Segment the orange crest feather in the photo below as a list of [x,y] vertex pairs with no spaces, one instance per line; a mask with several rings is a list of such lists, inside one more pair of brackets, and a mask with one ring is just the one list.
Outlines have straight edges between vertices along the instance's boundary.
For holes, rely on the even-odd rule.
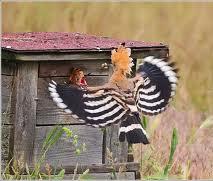
[[112,64],[114,64],[116,68],[121,70],[125,72],[126,73],[130,73],[130,64],[132,61],[132,59],[130,57],[131,53],[131,49],[130,48],[126,48],[122,45],[120,45],[117,50],[118,51],[114,50],[116,49],[112,50],[111,55]]

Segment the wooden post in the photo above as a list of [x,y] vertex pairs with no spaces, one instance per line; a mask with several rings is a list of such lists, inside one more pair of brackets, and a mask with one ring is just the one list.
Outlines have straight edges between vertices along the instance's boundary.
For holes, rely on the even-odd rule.
[[[114,160],[119,163],[126,162],[127,162],[128,152],[128,145],[127,141],[123,142],[120,142],[118,136],[119,138],[119,125],[111,125],[110,127],[106,128],[106,134],[105,132],[106,140],[106,149],[108,148],[109,150],[112,154]],[[106,156],[105,157],[105,163],[109,163],[109,160],[107,160],[107,152],[105,152]]]
[[[104,148],[103,163],[109,163],[109,161],[107,158],[107,148],[111,152],[114,160],[115,161],[119,163],[123,162],[127,162],[128,152],[128,145],[127,141],[123,142],[119,142],[119,127],[120,123],[117,125],[112,125],[109,127],[107,127],[104,133],[104,137],[105,143]],[[111,64],[109,67],[109,78],[110,78],[113,72],[113,68]]]
[[22,63],[18,63],[17,79],[16,86],[17,90],[16,105],[15,113],[14,132],[14,160],[19,160],[19,163],[24,167],[26,162],[29,166],[32,162],[33,151],[34,145],[35,132],[36,118],[36,104],[37,92],[38,70],[38,63],[36,62],[26,62]]

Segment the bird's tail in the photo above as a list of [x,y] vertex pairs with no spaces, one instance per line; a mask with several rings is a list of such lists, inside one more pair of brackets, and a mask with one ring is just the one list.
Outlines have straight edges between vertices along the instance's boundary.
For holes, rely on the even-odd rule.
[[148,137],[146,132],[143,128],[140,122],[140,118],[138,113],[134,113],[130,115],[129,115],[126,120],[122,121],[120,126],[119,133],[119,139],[121,142],[125,141],[126,138],[127,140],[127,142],[133,144],[138,143],[149,144],[149,142]]

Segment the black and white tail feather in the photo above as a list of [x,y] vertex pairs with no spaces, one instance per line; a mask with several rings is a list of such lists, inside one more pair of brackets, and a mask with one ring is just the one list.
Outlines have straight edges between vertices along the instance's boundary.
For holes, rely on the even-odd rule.
[[[125,141],[126,138],[128,142],[129,143],[138,143],[149,144],[148,136],[146,132],[143,128],[141,124],[141,122],[140,117],[138,112],[133,112],[135,113],[131,113],[127,118],[128,119],[123,120],[121,123],[119,131],[119,139],[121,142]],[[142,140],[144,141],[141,141]]]
[[50,83],[48,88],[51,96],[59,108],[64,109],[64,111],[70,114],[75,118],[86,123],[88,125],[95,127],[104,127],[121,122],[119,133],[119,140],[123,142],[126,138],[129,143],[142,143],[147,144],[149,143],[147,134],[140,123],[139,113],[141,112],[146,115],[155,115],[165,110],[170,100],[175,92],[177,81],[176,71],[173,67],[173,65],[162,59],[156,59],[153,57],[148,57],[144,59],[144,64],[140,65],[137,71],[144,79],[146,81],[139,81],[135,82],[135,89],[132,93],[132,97],[135,102],[129,102],[129,94],[124,94],[114,89],[108,89],[104,88],[94,91],[80,89],[74,86],[57,84],[54,80]]

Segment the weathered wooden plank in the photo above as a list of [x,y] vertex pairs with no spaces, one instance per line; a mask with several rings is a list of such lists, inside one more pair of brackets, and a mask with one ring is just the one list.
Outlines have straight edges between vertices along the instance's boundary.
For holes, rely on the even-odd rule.
[[52,63],[46,62],[41,62],[40,64],[39,73],[39,77],[61,76],[69,76],[70,74],[70,69],[73,67],[82,69],[86,75],[90,74],[91,75],[108,75],[108,69],[103,69],[102,64],[105,63],[109,64],[110,62],[110,60],[106,60],[100,60],[82,61],[72,61],[54,62],[50,62]]
[[16,70],[17,66],[16,63],[7,61],[8,60],[2,60],[1,69],[1,74],[4,75],[12,75],[10,76],[15,75],[16,75]]
[[131,57],[136,59],[140,58],[139,59],[149,56],[162,57],[168,57],[169,55],[169,49],[167,48],[155,49],[157,48],[151,48],[153,49],[145,50],[139,50],[132,55]]
[[[135,172],[139,170],[140,168],[140,164],[138,163],[133,162],[129,163],[127,162],[125,163],[115,163],[113,166],[108,164],[84,164],[78,165],[78,168],[76,173],[80,174],[84,172],[85,170],[89,169],[89,173],[109,173],[113,171],[118,172],[122,171],[125,172]],[[72,164],[65,166],[64,164],[63,168],[65,169],[65,174],[73,174],[76,167],[76,165],[70,165]],[[55,173],[58,173],[61,169],[63,167],[56,165],[58,166],[50,165],[51,168],[55,168]],[[41,171],[45,171],[45,168],[43,167],[42,166]]]
[[111,153],[114,160],[114,161],[119,162],[127,162],[128,154],[128,144],[125,140],[125,142],[120,142],[118,138],[119,132],[119,125],[113,125],[111,126],[106,128],[104,136],[106,137],[105,140],[106,140],[105,151],[105,163],[109,163],[109,154],[107,150],[108,149]]
[[[135,180],[135,172],[126,172],[122,173],[116,172],[115,175],[116,173],[116,177],[115,179],[113,175],[111,174],[113,173],[88,173],[89,177],[89,179],[96,180],[113,180],[117,179],[122,180],[120,179],[125,180]],[[74,175],[75,174],[67,174],[64,176],[64,180],[72,180]],[[74,178],[74,179],[78,179],[80,175],[81,174],[76,174]]]
[[17,75],[17,90],[16,107],[14,134],[15,139],[14,146],[14,160],[18,160],[22,163],[28,163],[28,164],[32,162],[32,158],[34,143],[35,132],[36,116],[36,102],[35,98],[37,98],[37,91],[38,69],[38,63],[34,62],[31,62],[27,63],[19,63],[19,65]]
[[1,76],[2,80],[2,84],[1,82],[2,88],[2,98],[1,96],[2,102],[2,112],[6,112],[7,110],[7,112],[10,110],[8,110],[10,107],[12,96],[12,89],[14,89],[14,76],[9,76],[3,75]]
[[[74,124],[79,123],[79,121],[71,117],[70,114],[65,113],[64,111],[58,108],[52,100],[52,99],[49,94],[48,88],[48,84],[50,81],[50,79],[43,78],[39,78],[38,83],[38,93],[37,120],[37,125],[60,124],[58,123],[65,124]],[[99,85],[103,85],[108,80],[108,76],[87,76],[86,79],[88,83],[88,85],[92,86]],[[56,77],[52,79],[58,83],[63,83],[67,81],[68,79],[67,77],[63,78],[60,78]]]
[[15,53],[8,51],[6,51],[2,49],[1,54],[1,58],[4,60],[11,61],[15,61],[16,59]]
[[2,131],[1,134],[1,169],[4,170],[6,165],[10,160],[11,158],[11,153],[12,155],[11,150],[12,152],[11,148],[12,144],[11,139],[13,136],[13,132],[12,125],[2,125],[1,130]]
[[1,113],[2,111],[2,124],[13,124],[15,108],[15,91],[16,93],[15,80],[16,78],[13,76],[2,75],[1,77],[2,79],[2,94],[1,98],[2,106]]
[[[66,126],[69,128],[75,133],[73,134],[77,134],[79,138],[79,144],[84,143],[86,144],[86,151],[78,156],[75,153],[75,149],[72,143],[72,139],[65,139],[65,137],[61,138],[60,141],[49,150],[46,156],[46,160],[45,162],[49,163],[51,165],[55,165],[64,167],[72,165],[81,164],[87,164],[102,163],[102,144],[103,134],[101,130],[99,129],[83,125],[73,125],[71,126]],[[44,126],[40,127],[36,127],[36,136],[34,146],[34,159],[35,163],[38,160],[42,145],[43,142],[47,133],[54,127],[52,126]]]
[[[53,60],[58,61],[62,61],[66,60],[70,61],[77,60],[95,60],[93,59],[101,60],[110,59],[111,54],[111,50],[97,51],[93,51],[69,52],[47,52],[49,53],[41,52],[43,53],[33,52],[24,53],[18,52],[20,53],[11,52],[3,50],[2,53],[2,57],[5,59],[12,60],[31,61],[51,61]],[[132,48],[132,52],[131,57],[134,58],[141,58],[141,57],[144,53],[145,52],[150,52],[153,54],[152,52],[157,52],[168,51],[168,47],[167,46],[163,46],[161,47],[151,47],[135,48],[137,49]]]
[[[118,173],[120,172],[115,172],[116,176],[115,176],[111,173],[88,173],[87,176],[84,176],[84,179],[82,174],[65,174],[63,178],[63,180],[117,180],[115,179],[122,180],[133,180],[137,179],[135,177],[135,172],[126,172]],[[28,179],[27,175],[22,175],[22,180],[27,179]],[[47,173],[47,172],[48,171],[44,172]],[[52,177],[54,177],[53,174]]]
[[25,53],[20,54],[20,53],[15,55],[16,60],[29,61],[53,61],[51,60],[60,61],[67,60],[71,61],[76,60],[92,60],[96,59],[101,60],[109,59],[111,54],[110,52],[100,52],[95,53],[91,52],[92,53],[84,52],[86,53],[79,52],[81,53],[76,52],[78,53],[38,53],[32,54],[34,53],[23,54]]
[[13,113],[3,112],[1,115],[2,125],[13,125],[14,120],[15,116],[15,114]]

